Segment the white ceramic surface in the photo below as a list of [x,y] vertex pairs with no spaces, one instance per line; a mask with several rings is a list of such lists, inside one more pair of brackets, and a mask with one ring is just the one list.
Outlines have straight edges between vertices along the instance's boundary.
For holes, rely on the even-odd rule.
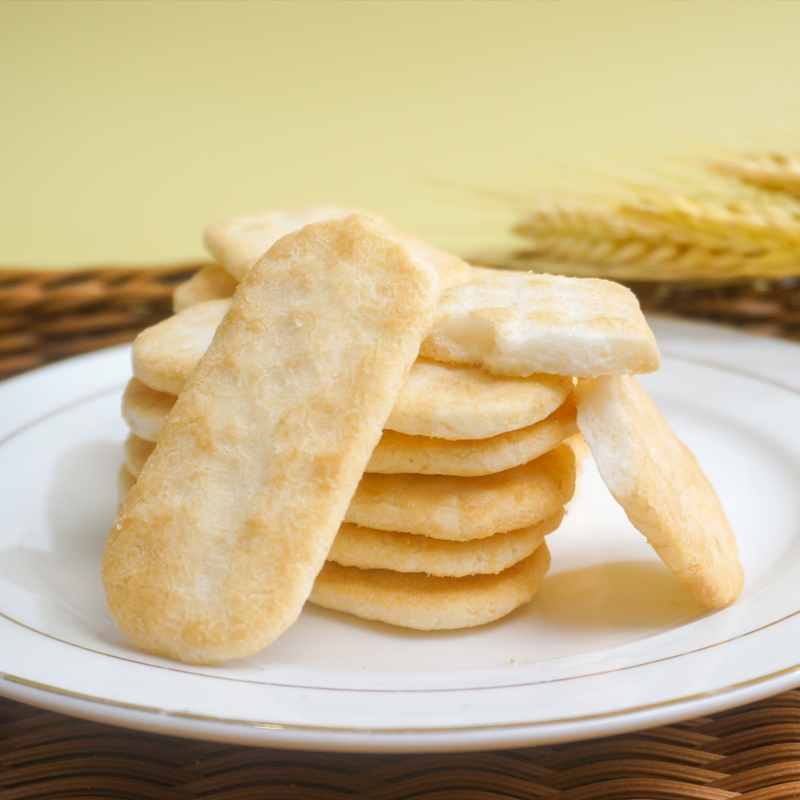
[[119,415],[119,396],[130,373],[128,348],[117,348],[64,362],[0,384],[0,694],[77,716],[176,735],[265,746],[358,751],[413,751],[500,748],[591,737],[653,726],[738,705],[800,684],[800,392],[800,346],[702,325],[653,320],[664,359],[661,371],[640,379],[681,438],[693,449],[719,494],[737,536],[748,582],[739,601],[714,614],[699,607],[663,566],[611,498],[588,458],[565,524],[548,538],[553,564],[535,601],[495,624],[460,632],[419,634],[307,606],[298,623],[269,648],[251,658],[211,667],[194,667],[148,656],[131,645],[108,618],[99,575],[101,549],[116,508],[116,480],[126,431]]

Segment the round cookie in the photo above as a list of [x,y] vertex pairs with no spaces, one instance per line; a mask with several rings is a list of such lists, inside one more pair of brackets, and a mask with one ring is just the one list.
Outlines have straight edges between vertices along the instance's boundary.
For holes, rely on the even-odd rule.
[[483,439],[471,440],[453,440],[411,435],[385,430],[367,465],[366,472],[387,474],[406,473],[437,475],[471,476],[486,475],[506,470],[528,462],[547,452],[577,432],[575,403],[569,399],[546,418],[530,426]]
[[309,600],[317,605],[363,618],[419,630],[448,630],[478,626],[499,619],[533,598],[550,564],[550,553],[543,543],[532,555],[500,573],[493,575],[477,575],[455,578],[430,576],[417,573],[400,573],[387,570],[362,570],[327,562],[316,578]]
[[190,374],[210,345],[219,324],[230,307],[231,299],[223,298],[194,305],[142,331],[135,339],[132,350],[132,368],[134,376],[151,388],[167,394],[178,395],[185,385]]
[[136,378],[132,378],[127,385],[122,398],[122,416],[131,431],[141,438],[151,442],[156,442],[168,415],[177,399],[175,395],[163,393],[151,388]]
[[471,477],[401,474],[392,475],[364,474],[347,510],[345,521],[364,527],[423,535],[453,541],[467,541],[529,526],[555,514],[573,495],[575,483],[575,457],[571,446],[563,444],[529,463],[491,475]]
[[546,535],[554,531],[561,523],[565,512],[561,509],[552,516],[533,526],[466,542],[445,541],[417,535],[364,528],[348,523],[342,523],[327,558],[342,566],[364,569],[382,569],[406,573],[420,573],[444,577],[460,577],[476,574],[497,574],[532,554],[543,542]]
[[418,357],[409,374],[385,427],[401,433],[452,440],[468,440],[489,438],[508,431],[526,427],[544,419],[563,403],[573,386],[572,378],[555,375],[538,375],[525,378],[495,377],[477,367],[449,365]]
[[187,281],[179,285],[173,292],[173,311],[177,313],[184,309],[202,302],[206,302],[210,300],[228,298],[232,297],[238,282],[222,267],[216,264],[211,264],[201,269]]

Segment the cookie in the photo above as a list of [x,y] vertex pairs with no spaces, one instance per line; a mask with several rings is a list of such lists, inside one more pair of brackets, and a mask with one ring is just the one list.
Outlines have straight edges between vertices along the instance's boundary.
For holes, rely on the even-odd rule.
[[407,573],[421,573],[443,577],[460,577],[476,574],[495,574],[512,566],[530,555],[543,543],[545,536],[558,528],[565,514],[562,508],[552,516],[535,525],[518,530],[464,542],[446,541],[423,536],[364,528],[343,522],[326,559],[344,566],[366,569],[381,569]]
[[326,608],[351,614],[363,618],[419,630],[448,630],[472,627],[498,620],[520,606],[532,600],[550,564],[550,556],[546,544],[542,544],[532,555],[500,573],[492,575],[477,575],[456,578],[430,576],[417,573],[400,573],[387,570],[361,570],[328,562],[318,576],[309,599],[313,603]]
[[356,487],[435,312],[438,288],[434,271],[419,254],[370,216],[355,215],[343,219],[315,224],[283,237],[243,280],[211,344],[172,409],[157,444],[113,524],[103,554],[102,573],[109,611],[124,633],[145,650],[191,663],[210,663],[253,654],[271,642],[296,620],[323,564]]
[[238,282],[221,266],[214,264],[202,268],[188,280],[176,287],[173,293],[173,311],[176,313],[194,305],[211,300],[228,298],[232,297]]
[[385,475],[368,473],[363,476],[347,510],[345,521],[364,527],[423,535],[453,541],[466,541],[530,526],[556,513],[573,496],[575,475],[575,456],[569,445],[559,445],[555,449],[528,463],[496,474],[472,477],[401,474]]
[[442,296],[433,328],[421,346],[421,355],[441,362],[481,366],[494,374],[516,376],[544,373],[590,377],[611,374],[631,374],[651,372],[659,367],[660,358],[654,337],[642,314],[636,297],[627,289],[611,281],[521,273],[474,280],[451,289]]
[[472,440],[454,440],[408,435],[385,429],[365,471],[384,474],[405,473],[436,475],[472,476],[486,475],[503,471],[529,462],[554,448],[563,441],[577,433],[575,404],[571,397],[547,417],[532,425],[488,438]]
[[681,442],[636,380],[630,376],[613,376],[578,382],[576,389],[579,428],[596,462],[600,475],[633,524],[647,539],[661,559],[699,602],[712,608],[722,608],[736,599],[743,587],[744,577],[735,539],[718,498],[691,451]]

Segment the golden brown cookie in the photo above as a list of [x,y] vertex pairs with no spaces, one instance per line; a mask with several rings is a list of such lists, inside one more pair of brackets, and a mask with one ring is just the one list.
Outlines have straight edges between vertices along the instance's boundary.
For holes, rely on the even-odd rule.
[[342,523],[326,560],[361,569],[382,569],[407,573],[422,573],[444,577],[459,577],[476,574],[495,574],[512,566],[533,553],[544,542],[544,537],[558,528],[565,514],[562,508],[552,516],[535,525],[518,530],[464,542],[446,541],[423,536],[364,528],[348,523]]
[[179,285],[173,292],[173,311],[176,313],[201,302],[232,297],[238,282],[221,266],[213,264],[201,269],[187,281]]
[[521,429],[478,440],[450,440],[404,434],[389,430],[385,430],[367,465],[367,472],[387,474],[406,473],[437,475],[474,476],[496,473],[527,463],[554,448],[563,441],[577,433],[576,412],[573,399],[569,399],[545,419]]
[[103,558],[103,579],[110,615],[134,642],[151,652],[193,663],[209,663],[256,653],[296,620],[326,557],[351,498],[435,312],[438,288],[434,271],[418,253],[372,217],[357,215],[309,226],[280,240],[240,284],[229,312],[173,408],[155,448],[110,530]]
[[365,527],[410,533],[454,541],[466,541],[530,526],[553,515],[573,496],[575,476],[575,456],[569,445],[560,445],[553,450],[528,463],[496,474],[472,477],[402,474],[384,475],[368,473],[364,475],[346,513],[345,521]]
[[394,625],[421,630],[446,630],[473,627],[499,619],[533,598],[550,564],[550,556],[546,544],[542,544],[532,555],[500,573],[492,575],[477,575],[455,578],[429,576],[417,573],[400,573],[387,570],[361,570],[328,562],[318,576],[309,600],[323,607]]

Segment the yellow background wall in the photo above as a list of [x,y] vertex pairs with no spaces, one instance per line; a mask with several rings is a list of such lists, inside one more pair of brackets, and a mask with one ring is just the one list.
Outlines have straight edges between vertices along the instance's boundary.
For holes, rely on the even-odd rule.
[[167,263],[202,257],[200,234],[206,221],[262,208],[329,203],[367,209],[441,246],[466,254],[508,243],[507,229],[516,216],[504,203],[472,190],[518,193],[537,191],[564,165],[579,172],[632,175],[649,159],[699,144],[740,147],[778,137],[791,146],[800,128],[800,4],[776,2],[607,2],[603,0],[548,2],[417,2],[408,0],[320,2],[203,1],[153,2],[3,0],[0,4],[0,265],[38,267]]

